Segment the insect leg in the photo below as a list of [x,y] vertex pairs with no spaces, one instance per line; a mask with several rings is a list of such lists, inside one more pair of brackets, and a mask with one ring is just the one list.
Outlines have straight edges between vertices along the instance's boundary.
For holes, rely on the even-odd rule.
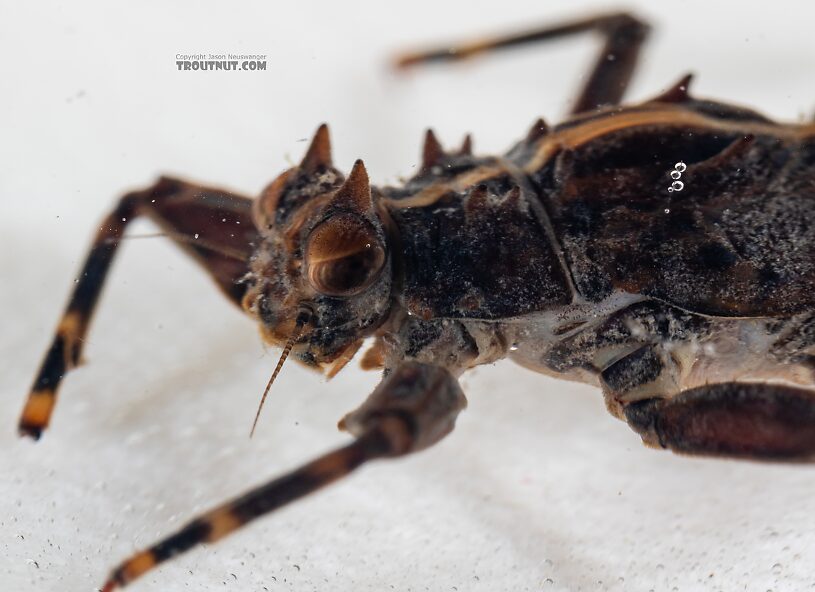
[[355,441],[294,470],[200,516],[175,533],[149,548],[132,556],[114,570],[102,592],[108,592],[118,586],[124,586],[163,562],[201,543],[216,541],[252,521],[347,475],[366,462],[376,459],[397,457],[426,448],[437,442],[452,430],[457,415],[466,405],[466,400],[455,378],[446,370],[437,366],[408,361],[390,372],[361,407],[344,418],[340,425],[357,437]]
[[657,447],[669,448],[679,453],[735,457],[757,460],[807,461],[815,460],[815,391],[778,384],[744,383],[733,382],[706,385],[688,390],[668,399],[652,398],[627,404],[624,408],[625,418],[646,444]]
[[79,365],[86,334],[102,288],[126,227],[134,219],[143,215],[152,219],[178,244],[201,263],[231,300],[239,305],[245,288],[235,283],[248,271],[247,264],[257,234],[251,218],[251,200],[216,189],[202,187],[169,178],[162,178],[149,189],[126,194],[103,221],[95,237],[55,335],[32,386],[19,423],[19,432],[37,439],[48,424],[60,384],[66,372]]
[[397,59],[396,66],[402,68],[429,62],[462,60],[484,52],[524,45],[535,42],[551,40],[589,31],[597,31],[605,37],[605,44],[572,109],[573,114],[591,110],[603,105],[614,105],[619,103],[629,83],[638,59],[641,47],[649,31],[649,26],[635,17],[626,13],[614,13],[532,30],[513,35],[491,38],[432,50],[406,54]]

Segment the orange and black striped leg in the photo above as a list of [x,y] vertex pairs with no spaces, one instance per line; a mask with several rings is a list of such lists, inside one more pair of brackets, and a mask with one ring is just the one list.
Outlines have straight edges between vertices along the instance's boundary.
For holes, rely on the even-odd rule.
[[251,220],[251,200],[216,189],[206,188],[163,177],[151,188],[125,195],[103,222],[95,237],[52,343],[46,354],[25,405],[19,424],[20,433],[37,439],[48,425],[60,384],[66,373],[80,364],[85,337],[102,288],[126,227],[135,218],[143,215],[151,218],[202,264],[231,299],[239,305],[244,288],[236,283],[247,272],[256,232]]
[[815,390],[775,384],[743,383],[720,383],[694,388],[667,399],[653,398],[627,404],[624,408],[624,414],[628,422],[641,436],[646,444],[656,447],[669,448],[677,453],[733,457],[755,460],[782,461],[815,461]]
[[347,475],[366,462],[376,459],[397,457],[426,448],[437,442],[452,430],[458,413],[466,406],[466,400],[455,378],[444,368],[409,361],[390,372],[361,407],[344,418],[339,425],[357,437],[353,443],[322,456],[290,473],[252,490],[242,496],[212,510],[189,523],[178,532],[130,558],[115,569],[103,588],[103,592],[109,592],[118,586],[126,585],[161,563],[201,543],[214,542],[250,522]]
[[485,39],[475,42],[443,47],[439,49],[406,54],[397,59],[396,66],[402,68],[420,64],[441,61],[456,61],[489,51],[525,45],[536,42],[551,40],[589,31],[597,31],[605,37],[605,43],[593,69],[571,110],[573,114],[589,111],[600,106],[618,104],[628,86],[639,56],[640,51],[650,27],[640,20],[626,13],[612,13],[591,18],[533,30],[513,35]]

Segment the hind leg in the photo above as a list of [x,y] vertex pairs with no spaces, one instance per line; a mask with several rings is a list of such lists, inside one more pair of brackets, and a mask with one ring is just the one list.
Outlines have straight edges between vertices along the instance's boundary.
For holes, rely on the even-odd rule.
[[447,45],[438,49],[405,54],[396,61],[397,67],[404,68],[419,64],[440,61],[456,61],[486,52],[566,37],[585,32],[596,32],[604,37],[605,43],[570,112],[574,114],[592,110],[600,106],[618,104],[628,86],[649,29],[647,24],[627,13],[613,13],[531,30],[522,33],[456,45]]
[[756,460],[799,461],[815,460],[815,390],[775,384],[729,382],[702,386],[685,391],[669,399],[651,398],[625,404],[623,408],[624,417],[647,445],[670,449],[678,453],[732,457]]

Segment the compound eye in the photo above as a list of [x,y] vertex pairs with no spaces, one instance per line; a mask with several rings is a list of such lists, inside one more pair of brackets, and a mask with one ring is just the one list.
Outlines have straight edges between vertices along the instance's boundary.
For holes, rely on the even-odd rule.
[[352,214],[339,214],[325,220],[312,230],[306,242],[305,259],[308,280],[317,291],[327,296],[349,296],[359,293],[371,285],[385,264],[385,250],[374,228],[367,222]]

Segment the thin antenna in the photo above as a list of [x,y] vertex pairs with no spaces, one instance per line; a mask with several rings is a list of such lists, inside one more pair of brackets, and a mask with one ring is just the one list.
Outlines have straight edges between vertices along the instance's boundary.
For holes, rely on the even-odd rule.
[[104,244],[110,244],[117,243],[123,240],[151,238],[166,237],[181,243],[188,244],[215,252],[230,258],[242,261],[246,261],[247,255],[239,250],[230,248],[224,245],[219,245],[201,238],[198,233],[193,236],[189,236],[185,234],[168,231],[161,232],[140,234],[129,234],[117,237],[109,237],[104,240]]
[[302,328],[309,319],[311,315],[310,311],[306,308],[302,308],[298,314],[293,331],[284,347],[282,354],[265,388],[250,432],[250,438],[252,438],[259,418],[260,413],[269,392],[292,348],[294,344],[300,336]]

